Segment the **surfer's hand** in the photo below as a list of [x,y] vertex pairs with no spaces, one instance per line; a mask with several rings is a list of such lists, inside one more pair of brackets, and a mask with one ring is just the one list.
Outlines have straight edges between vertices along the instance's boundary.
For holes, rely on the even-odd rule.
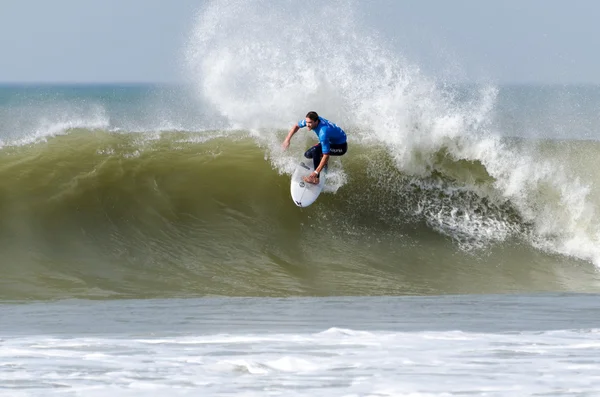
[[308,176],[303,177],[303,180],[306,182],[313,184],[318,184],[319,182],[319,177],[314,173],[312,173]]
[[287,139],[286,138],[282,144],[283,151],[284,150],[285,150],[289,147],[290,143],[291,142]]

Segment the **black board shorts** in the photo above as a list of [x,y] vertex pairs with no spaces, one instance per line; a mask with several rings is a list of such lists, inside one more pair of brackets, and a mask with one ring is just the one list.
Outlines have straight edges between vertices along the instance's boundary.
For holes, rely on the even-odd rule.
[[[313,146],[304,153],[305,158],[313,158],[314,169],[317,168],[321,160],[323,154],[322,149],[321,143]],[[347,151],[347,142],[341,144],[336,144],[330,143],[330,150],[328,154],[332,156],[340,156],[344,155]]]

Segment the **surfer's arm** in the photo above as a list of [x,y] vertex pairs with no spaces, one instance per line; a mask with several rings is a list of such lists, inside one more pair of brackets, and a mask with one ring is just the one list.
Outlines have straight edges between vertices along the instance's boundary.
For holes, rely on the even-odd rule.
[[330,145],[329,140],[326,133],[326,130],[321,130],[319,133],[319,140],[321,145],[322,153],[322,157],[320,162],[316,169],[312,172],[315,172],[318,176],[327,163],[330,156],[329,151],[330,153]]
[[318,174],[320,174],[320,173],[327,163],[330,156],[329,154],[323,154],[320,163],[317,168],[314,172]]
[[301,128],[297,125],[294,125],[290,130],[287,135],[283,143],[283,148],[286,149],[289,147],[292,136]]

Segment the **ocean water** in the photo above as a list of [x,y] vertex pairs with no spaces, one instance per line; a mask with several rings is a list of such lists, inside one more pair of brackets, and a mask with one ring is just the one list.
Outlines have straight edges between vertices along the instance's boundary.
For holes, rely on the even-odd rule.
[[[297,19],[302,5],[289,2],[265,9],[260,1],[211,2],[199,11],[184,50],[187,81],[177,85],[127,84],[4,84],[0,91],[0,395],[222,395],[433,396],[596,395],[599,383],[597,304],[600,287],[600,178],[599,174],[600,86],[468,84],[428,75],[394,50],[340,1],[318,9],[319,16],[335,21],[322,29],[309,29]],[[296,162],[317,139],[311,132],[299,131],[287,152],[280,148],[288,129],[312,109],[346,129],[350,151],[330,164],[325,191],[313,206],[299,210],[289,196],[289,181]],[[318,62],[299,48],[330,54]]]
[[283,299],[249,298],[222,298],[108,301],[62,301],[58,303],[37,303],[4,307],[0,355],[0,393],[9,396],[89,396],[120,395],[291,396],[511,396],[595,396],[600,386],[599,366],[598,297],[586,295],[537,295],[512,296],[374,297],[287,298]]

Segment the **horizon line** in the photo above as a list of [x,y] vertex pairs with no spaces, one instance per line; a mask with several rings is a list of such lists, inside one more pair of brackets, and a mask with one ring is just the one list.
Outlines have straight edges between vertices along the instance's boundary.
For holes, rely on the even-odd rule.
[[[33,81],[0,81],[0,86],[36,86],[72,86],[95,85],[116,86],[120,85],[124,86],[172,85],[187,85],[191,83],[180,81],[127,81],[123,80],[107,81],[69,81],[63,80]],[[553,82],[531,81],[519,81],[495,82],[483,81],[479,82],[473,81],[464,81],[452,84],[461,85],[486,85],[509,86],[600,86],[600,82]]]

